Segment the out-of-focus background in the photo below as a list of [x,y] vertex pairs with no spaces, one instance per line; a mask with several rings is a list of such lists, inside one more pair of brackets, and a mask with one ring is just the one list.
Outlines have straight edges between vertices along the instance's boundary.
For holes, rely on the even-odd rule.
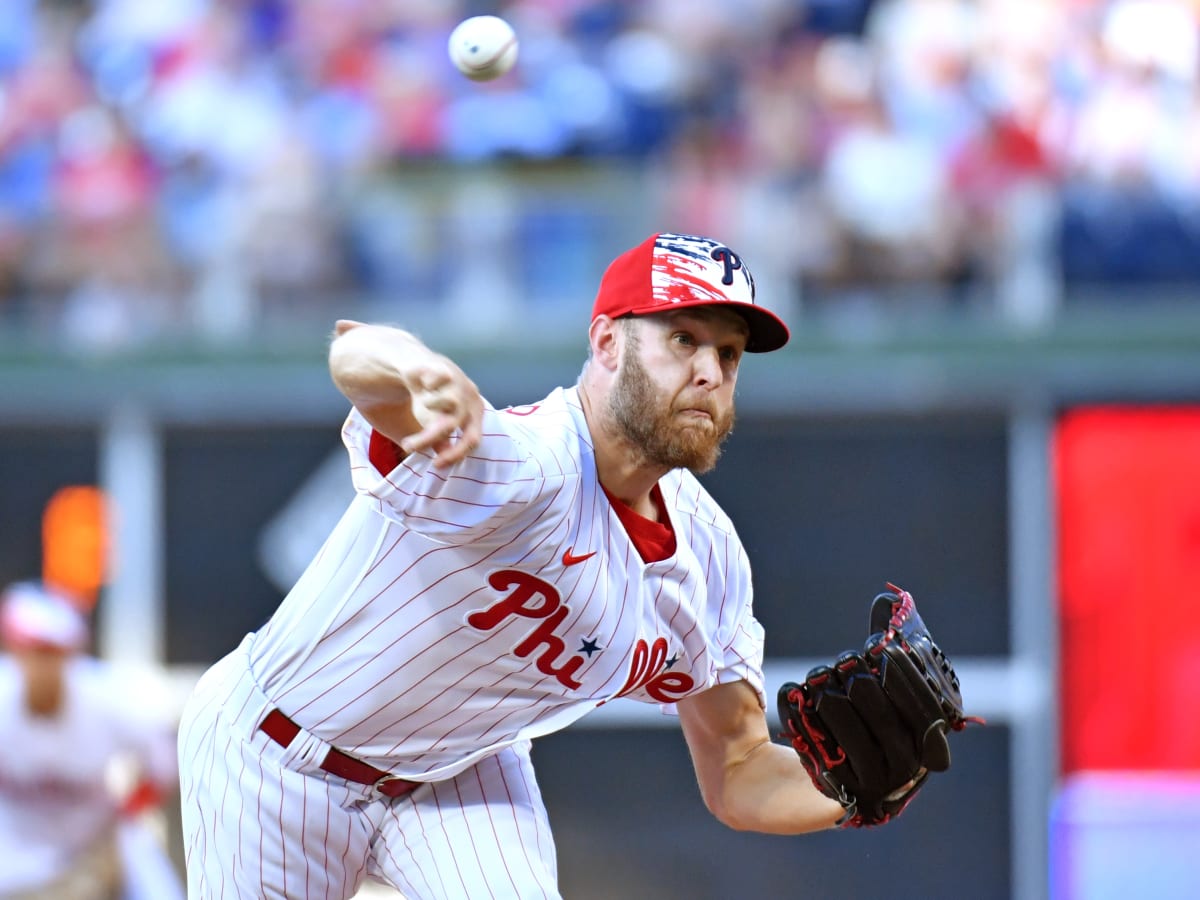
[[[563,892],[570,898],[839,898],[875,895],[881,880],[901,877],[911,898],[1192,897],[1191,855],[1200,843],[1200,643],[1194,638],[1200,565],[1200,4],[1186,0],[576,0],[1,0],[0,38],[0,582],[51,573],[96,596],[96,653],[163,674],[182,698],[198,673],[270,614],[345,501],[350,486],[337,434],[346,409],[323,368],[327,336],[339,316],[404,323],[459,361],[497,405],[533,400],[577,375],[594,286],[609,259],[657,229],[711,234],[736,248],[756,274],[760,299],[792,323],[791,345],[743,366],[739,426],[709,486],[735,518],[752,559],[773,685],[862,640],[868,602],[888,579],[908,587],[961,672],[967,703],[989,723],[954,736],[955,761],[897,822],[879,830],[784,839],[728,832],[704,813],[679,733],[658,713],[618,704],[537,746],[536,759],[559,845]],[[503,14],[522,40],[517,69],[492,84],[471,83],[449,65],[445,39],[461,17]],[[79,487],[100,489],[104,505],[70,501]],[[163,831],[178,860],[174,818]]]

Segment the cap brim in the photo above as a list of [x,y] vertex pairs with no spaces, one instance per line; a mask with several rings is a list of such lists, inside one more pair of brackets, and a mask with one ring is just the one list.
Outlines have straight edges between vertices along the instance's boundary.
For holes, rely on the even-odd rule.
[[790,331],[784,322],[772,312],[756,305],[737,303],[732,303],[736,310],[747,322],[750,327],[750,334],[745,351],[758,353],[769,352],[782,348],[790,340]]
[[702,307],[725,308],[740,315],[750,327],[745,352],[758,353],[770,352],[782,348],[790,340],[790,331],[784,322],[770,310],[754,304],[731,301],[716,301],[705,299],[693,301],[679,301],[666,304],[661,303],[630,310],[625,314],[638,316],[666,313],[683,308]]

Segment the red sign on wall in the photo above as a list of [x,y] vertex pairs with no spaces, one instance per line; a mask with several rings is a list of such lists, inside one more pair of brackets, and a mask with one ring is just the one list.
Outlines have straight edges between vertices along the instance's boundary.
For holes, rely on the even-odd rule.
[[1200,769],[1200,407],[1176,408],[1101,407],[1076,410],[1062,417],[1056,433],[1055,464],[1057,484],[1062,685],[1062,766],[1064,771]]

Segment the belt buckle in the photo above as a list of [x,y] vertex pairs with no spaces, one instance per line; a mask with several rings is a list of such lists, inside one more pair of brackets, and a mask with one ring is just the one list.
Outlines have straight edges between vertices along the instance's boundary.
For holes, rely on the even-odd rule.
[[383,791],[383,787],[392,782],[408,780],[393,774],[385,774],[375,781],[372,785],[373,790],[382,796],[387,796]]

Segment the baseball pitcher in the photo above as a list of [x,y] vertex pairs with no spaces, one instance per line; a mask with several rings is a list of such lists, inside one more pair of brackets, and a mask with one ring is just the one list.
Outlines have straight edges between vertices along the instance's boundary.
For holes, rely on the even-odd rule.
[[[712,469],[733,423],[735,385],[744,354],[778,350],[790,337],[782,320],[755,302],[754,280],[742,257],[714,239],[661,232],[616,258],[602,278],[588,331],[589,354],[578,381],[526,406],[494,409],[460,367],[401,329],[341,321],[328,351],[331,376],[352,406],[342,431],[356,497],[273,617],[204,675],[185,709],[180,738],[183,820],[191,898],[350,898],[367,877],[392,885],[409,898],[559,898],[554,843],[530,759],[530,743],[621,697],[657,705],[680,720],[705,803],[718,819],[734,828],[789,835],[880,820],[857,805],[861,793],[894,815],[927,774],[918,748],[953,723],[904,718],[872,752],[888,760],[890,740],[904,747],[876,782],[839,783],[836,736],[818,747],[789,730],[789,744],[773,741],[762,674],[763,630],[753,613],[750,565],[734,526],[694,475]],[[782,690],[805,719],[805,702],[829,707],[815,682]],[[861,676],[883,682],[881,657],[864,652]],[[862,714],[868,722],[892,697],[881,689]],[[850,710],[861,691],[842,690]]]

